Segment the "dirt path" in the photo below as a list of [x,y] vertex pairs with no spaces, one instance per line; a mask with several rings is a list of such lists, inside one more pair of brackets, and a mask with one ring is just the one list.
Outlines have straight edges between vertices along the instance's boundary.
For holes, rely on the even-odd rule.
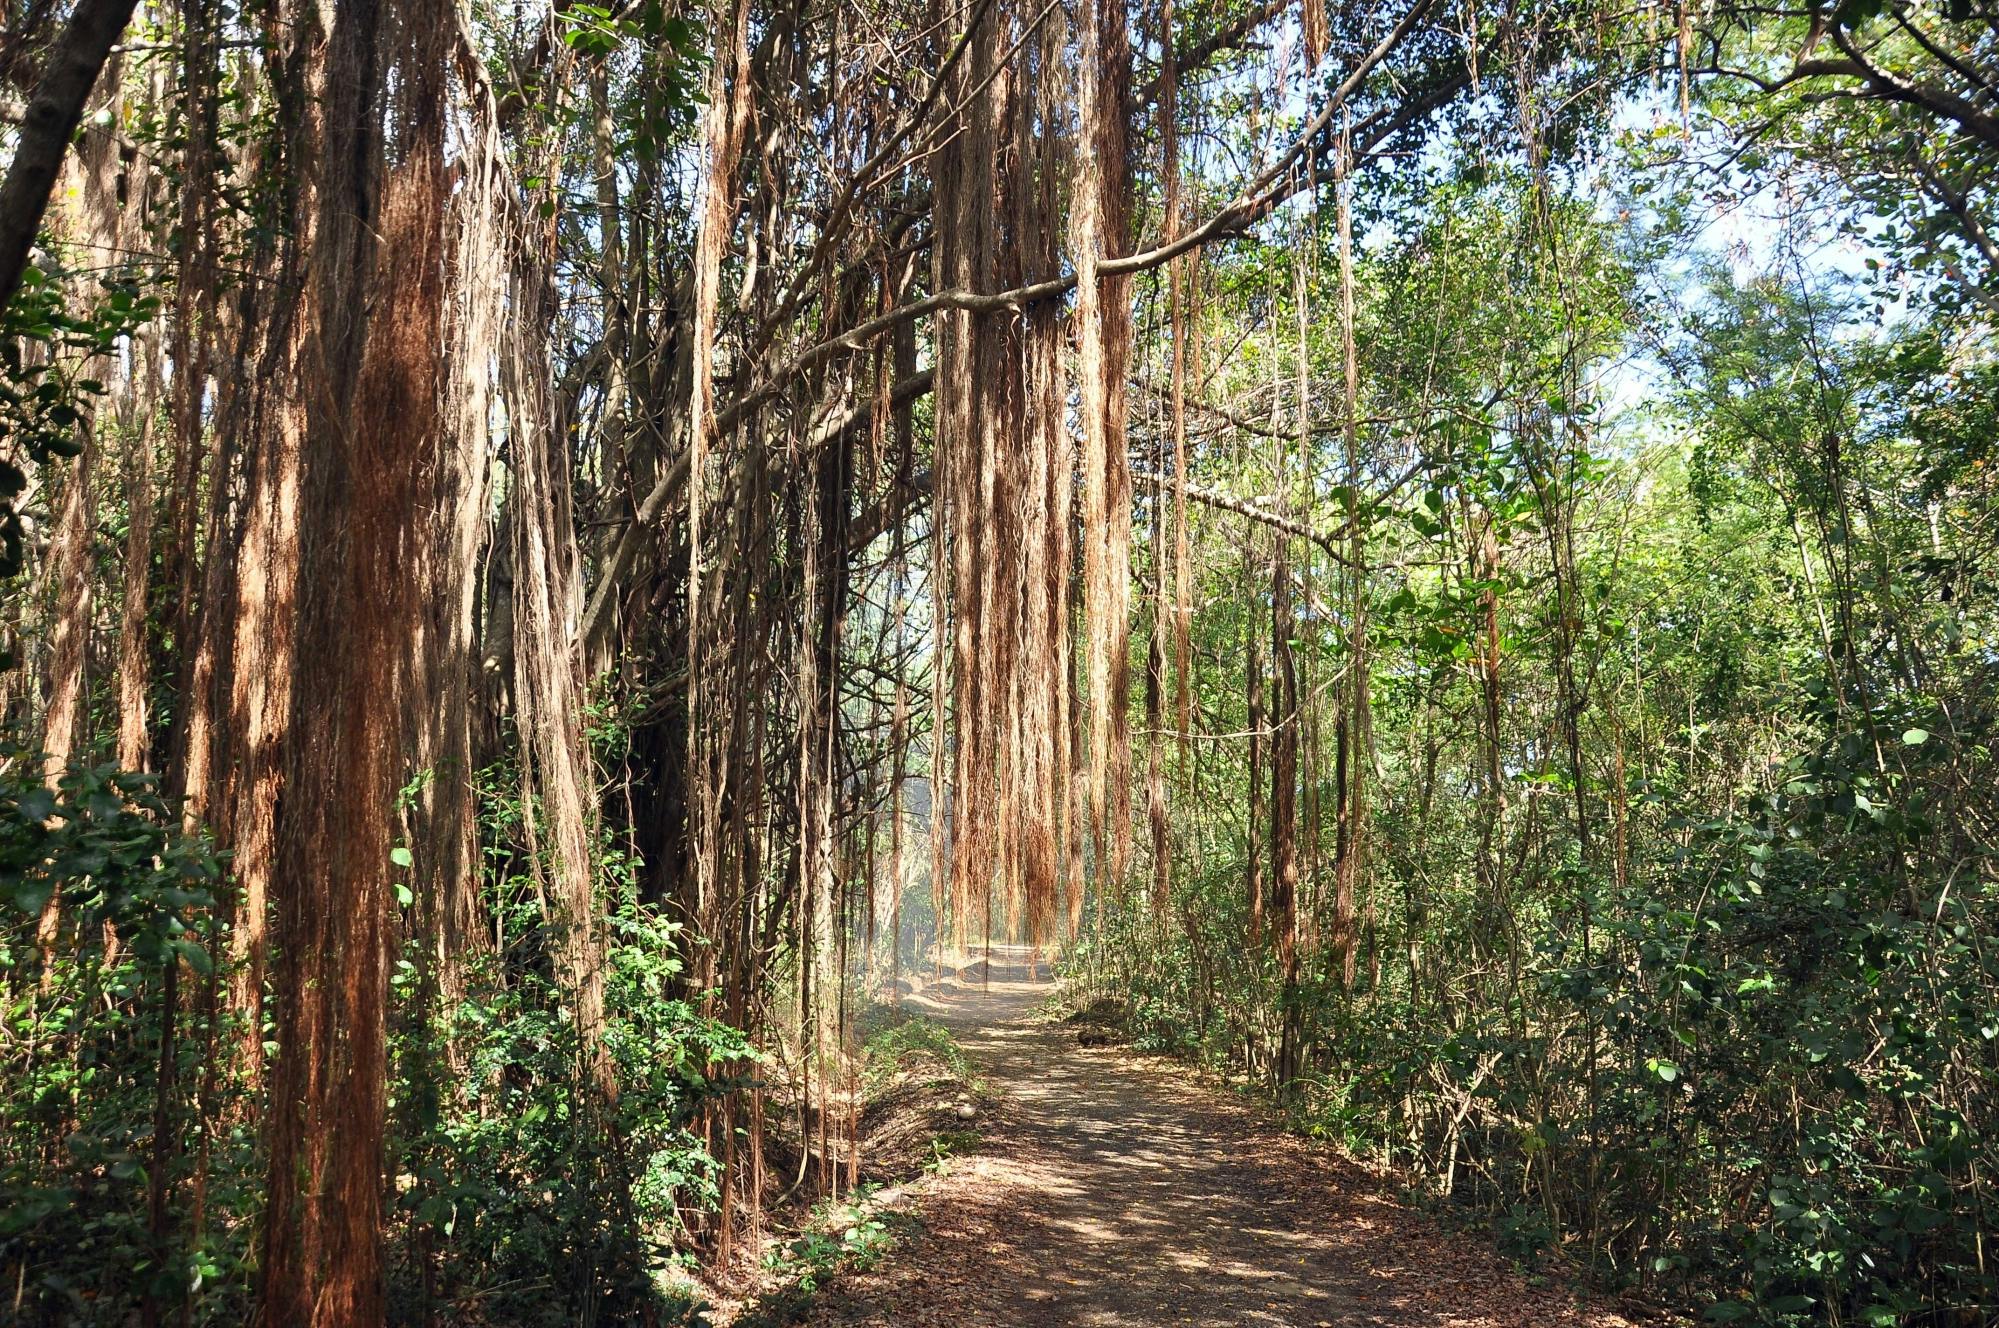
[[920,1187],[921,1224],[873,1272],[845,1274],[819,1297],[806,1321],[814,1324],[1143,1326],[1177,1324],[1226,1325],[1624,1325],[1615,1314],[1578,1309],[1566,1293],[1529,1286],[1475,1236],[1451,1236],[1385,1196],[1365,1173],[1275,1128],[1255,1108],[1193,1083],[1173,1066],[1079,1045],[1072,1030],[1031,1016],[1049,985],[994,981],[990,986],[917,1003],[951,1027],[1003,1100],[979,1155],[959,1160],[947,1176]]

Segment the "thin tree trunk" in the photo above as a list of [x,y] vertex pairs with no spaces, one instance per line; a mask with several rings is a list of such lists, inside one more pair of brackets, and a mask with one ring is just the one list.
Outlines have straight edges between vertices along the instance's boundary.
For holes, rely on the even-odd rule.
[[1248,743],[1248,778],[1245,887],[1249,912],[1249,938],[1253,953],[1260,950],[1264,942],[1266,908],[1262,830],[1265,819],[1264,792],[1264,759],[1267,746],[1263,664],[1260,655],[1261,626],[1252,614],[1246,636],[1246,692]]
[[1297,682],[1291,642],[1293,623],[1291,571],[1281,543],[1272,569],[1272,655],[1274,667],[1275,711],[1273,715],[1271,833],[1272,914],[1277,938],[1281,1026],[1277,1073],[1280,1088],[1300,1072],[1302,1021],[1299,996],[1297,790],[1300,719]]
[[1342,355],[1344,384],[1345,526],[1349,533],[1349,558],[1340,575],[1349,587],[1346,680],[1337,734],[1336,781],[1338,789],[1335,868],[1336,925],[1342,986],[1350,992],[1354,986],[1359,935],[1356,906],[1366,834],[1369,712],[1368,583],[1364,560],[1365,542],[1359,515],[1359,371],[1356,339],[1350,169],[1344,137],[1337,186]]
[[48,665],[48,696],[43,743],[48,781],[58,780],[70,761],[77,756],[83,739],[85,668],[94,599],[91,575],[91,546],[94,523],[93,473],[98,448],[87,438],[64,483],[63,502],[52,554],[55,606]]
[[[134,771],[146,769],[151,739],[148,706],[150,652],[148,631],[152,552],[153,466],[152,393],[141,393],[136,427],[131,432],[126,490],[128,526],[125,548],[118,654],[119,726],[116,761],[121,768]],[[148,384],[156,381],[156,356],[137,357]],[[156,345],[148,343],[147,351],[156,351]]]

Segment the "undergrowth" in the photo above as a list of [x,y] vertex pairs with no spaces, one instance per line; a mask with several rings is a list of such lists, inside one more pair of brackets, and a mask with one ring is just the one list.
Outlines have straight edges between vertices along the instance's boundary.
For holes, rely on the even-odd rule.
[[877,1096],[900,1076],[918,1072],[925,1060],[931,1061],[943,1076],[976,1088],[975,1076],[968,1058],[947,1028],[933,1019],[884,1008],[872,1019],[879,1027],[867,1035],[863,1048],[862,1084],[869,1097]]

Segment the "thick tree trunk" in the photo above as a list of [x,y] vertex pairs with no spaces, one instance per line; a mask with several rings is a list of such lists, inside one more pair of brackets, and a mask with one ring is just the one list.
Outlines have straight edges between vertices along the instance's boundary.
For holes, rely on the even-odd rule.
[[455,283],[444,311],[446,330],[441,426],[446,434],[429,501],[440,518],[426,546],[424,576],[437,590],[427,609],[407,718],[415,736],[413,757],[422,790],[412,810],[412,846],[420,928],[430,950],[438,989],[447,1005],[463,994],[464,959],[485,945],[473,784],[478,765],[474,705],[481,677],[477,611],[481,581],[480,557],[491,535],[492,414],[496,392],[485,361],[491,347],[503,343],[508,320],[508,230],[514,204],[512,179],[500,157],[496,130],[477,110],[463,179],[454,196],[447,240]]
[[1100,265],[1126,246],[1128,171],[1125,118],[1129,52],[1124,6],[1097,0],[1079,9],[1078,98],[1079,135],[1071,228],[1075,264],[1079,389],[1083,441],[1083,609],[1087,648],[1091,824],[1098,843],[1098,887],[1121,891],[1130,834],[1129,672],[1129,591],[1130,478],[1125,449],[1125,381],[1131,330],[1129,276],[1103,275]]
[[[219,629],[214,650],[226,650],[226,658],[205,662],[228,692],[227,739],[219,744],[203,725],[189,732],[190,781],[210,784],[204,799],[224,817],[241,899],[230,942],[235,979],[231,1006],[246,1019],[245,1051],[253,1070],[260,1065],[267,929],[279,802],[292,709],[296,624],[300,583],[300,494],[306,417],[278,403],[275,417],[258,430],[249,467],[250,497],[235,568],[220,568],[211,557],[210,590],[235,602],[225,648]],[[291,330],[290,336],[310,337],[310,328]],[[299,345],[288,352],[303,357],[308,349]],[[229,807],[218,805],[226,790]],[[205,671],[197,660],[197,679]]]
[[[303,59],[321,77],[301,135],[316,181],[305,202],[310,264],[287,408],[301,419],[300,572],[296,675],[273,886],[278,908],[277,1052],[271,1092],[269,1198],[260,1286],[263,1321],[274,1324],[369,1325],[384,1320],[380,1241],[386,1081],[386,994],[393,916],[390,852],[406,752],[405,711],[411,650],[433,589],[409,574],[415,552],[425,540],[440,441],[438,348],[443,334],[443,39],[457,21],[446,3],[407,4],[393,17],[371,0],[336,5],[330,33],[302,32]],[[384,164],[385,119],[400,130],[394,167]]]

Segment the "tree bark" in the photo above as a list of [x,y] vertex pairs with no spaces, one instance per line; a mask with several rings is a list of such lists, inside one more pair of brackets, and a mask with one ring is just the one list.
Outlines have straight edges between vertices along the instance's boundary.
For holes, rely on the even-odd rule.
[[41,79],[23,117],[14,157],[0,191],[0,310],[12,301],[40,226],[64,158],[82,116],[84,106],[118,38],[128,23],[137,0],[79,0],[69,23],[50,54]]
[[[379,1323],[385,1317],[381,1255],[388,959],[394,923],[390,850],[406,753],[405,710],[412,651],[432,589],[409,574],[413,553],[426,538],[440,439],[438,346],[443,335],[444,57],[436,48],[457,26],[449,6],[432,0],[392,16],[374,0],[352,0],[333,8],[330,33],[301,32],[302,56],[318,76],[301,137],[315,179],[305,206],[310,264],[287,408],[302,419],[299,625],[284,794],[277,825],[277,1054],[271,1081],[269,1198],[260,1285],[262,1322],[320,1326]],[[383,164],[387,120],[400,132],[394,168]]]

